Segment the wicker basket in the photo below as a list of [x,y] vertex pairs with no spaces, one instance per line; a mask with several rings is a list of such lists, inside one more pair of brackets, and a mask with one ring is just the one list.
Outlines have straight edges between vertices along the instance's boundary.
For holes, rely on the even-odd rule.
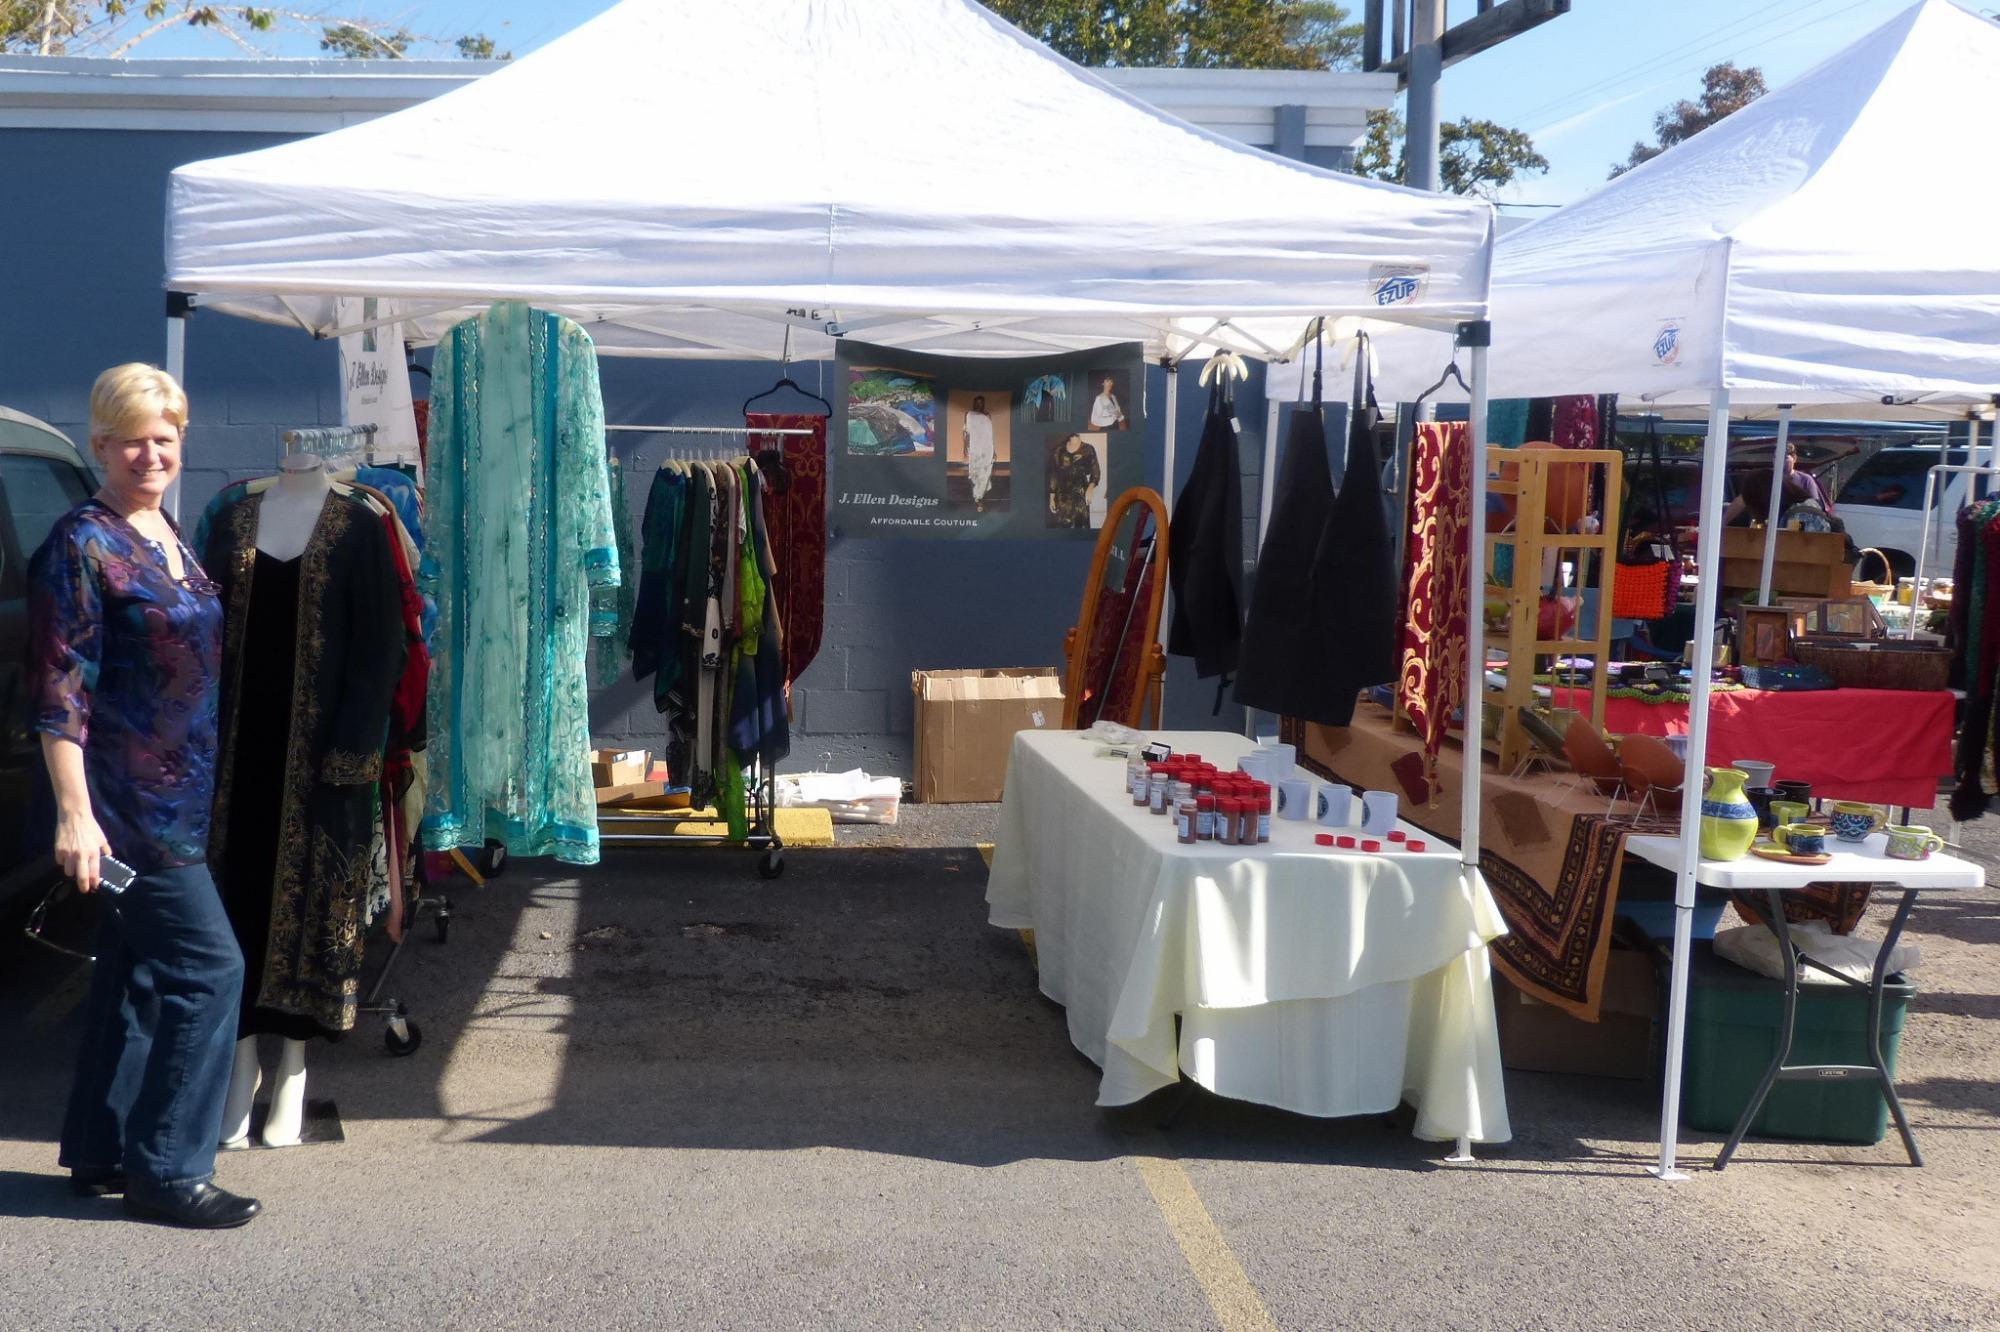
[[1831,643],[1802,639],[1793,642],[1791,653],[1800,664],[1819,669],[1839,687],[1927,691],[1947,689],[1951,653],[1948,649],[1931,645],[1877,640],[1867,643]]
[[[1891,596],[1895,591],[1896,577],[1894,568],[1886,554],[1877,548],[1869,547],[1862,550],[1853,567],[1851,578],[1852,595],[1874,598]],[[1879,560],[1887,581],[1882,583],[1867,582],[1861,579],[1862,570],[1867,565],[1870,555]]]

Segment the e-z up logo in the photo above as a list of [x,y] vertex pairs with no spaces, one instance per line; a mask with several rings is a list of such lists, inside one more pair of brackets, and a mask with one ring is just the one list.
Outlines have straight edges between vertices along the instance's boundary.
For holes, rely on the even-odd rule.
[[1384,307],[1408,304],[1415,301],[1421,296],[1427,281],[1428,267],[1423,265],[1376,265],[1370,269],[1369,284],[1373,300],[1376,305]]
[[1662,365],[1673,365],[1678,362],[1681,352],[1681,330],[1679,322],[1675,320],[1669,320],[1662,324],[1653,342],[1652,350],[1657,362]]

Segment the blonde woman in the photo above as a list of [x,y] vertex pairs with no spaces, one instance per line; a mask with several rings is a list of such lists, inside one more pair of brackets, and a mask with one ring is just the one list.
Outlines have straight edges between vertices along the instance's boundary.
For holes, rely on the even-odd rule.
[[[127,1214],[196,1228],[237,1227],[258,1214],[259,1203],[216,1188],[211,1180],[235,1038],[244,963],[206,862],[215,769],[223,607],[206,575],[162,505],[180,471],[188,399],[173,378],[149,365],[127,364],[103,372],[91,394],[90,449],[104,484],[59,520],[29,564],[30,689],[57,810],[55,859],[82,891],[110,894],[60,1148],[74,1191],[86,1197],[122,1193]],[[136,873],[121,891],[122,865]]]

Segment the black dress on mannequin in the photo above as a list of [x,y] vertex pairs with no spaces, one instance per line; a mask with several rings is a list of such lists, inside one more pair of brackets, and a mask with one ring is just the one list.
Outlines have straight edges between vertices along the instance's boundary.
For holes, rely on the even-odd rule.
[[231,816],[232,836],[225,850],[220,878],[225,906],[245,960],[245,986],[239,1018],[239,1035],[275,1034],[294,1039],[336,1035],[311,1018],[255,1006],[265,968],[272,914],[272,870],[276,861],[283,810],[285,769],[291,730],[301,558],[281,561],[260,550],[256,553],[249,615],[243,637],[239,690],[241,715],[235,759],[246,779],[234,785]]

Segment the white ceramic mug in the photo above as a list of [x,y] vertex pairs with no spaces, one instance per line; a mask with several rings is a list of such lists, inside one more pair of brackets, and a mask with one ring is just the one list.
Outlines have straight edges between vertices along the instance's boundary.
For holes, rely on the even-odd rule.
[[1353,793],[1350,787],[1338,783],[1319,787],[1316,794],[1315,811],[1317,822],[1323,825],[1337,827],[1351,826],[1351,817]]
[[1293,778],[1274,783],[1275,801],[1279,818],[1303,821],[1312,817],[1312,785],[1308,780]]
[[1296,747],[1290,744],[1279,743],[1266,747],[1266,769],[1270,776],[1267,780],[1280,781],[1291,779],[1296,773]]
[[1362,826],[1365,832],[1378,837],[1386,834],[1396,826],[1399,798],[1393,791],[1369,790],[1362,795]]

